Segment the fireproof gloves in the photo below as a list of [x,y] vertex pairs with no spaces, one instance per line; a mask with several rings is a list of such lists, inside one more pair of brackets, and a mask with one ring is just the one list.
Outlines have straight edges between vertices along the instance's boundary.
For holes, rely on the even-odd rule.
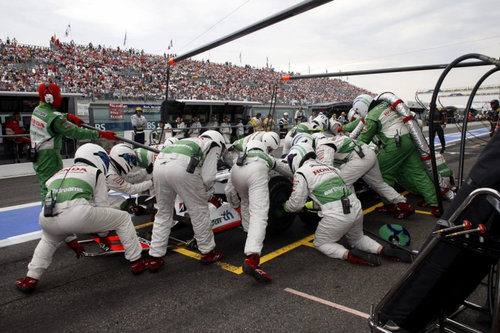
[[67,115],[67,120],[75,124],[80,127],[81,127],[82,124],[85,124],[85,122],[80,118],[74,115],[70,114]]
[[118,141],[119,140],[115,137],[116,133],[111,131],[99,131],[99,136],[97,137],[102,138],[108,140],[114,141]]

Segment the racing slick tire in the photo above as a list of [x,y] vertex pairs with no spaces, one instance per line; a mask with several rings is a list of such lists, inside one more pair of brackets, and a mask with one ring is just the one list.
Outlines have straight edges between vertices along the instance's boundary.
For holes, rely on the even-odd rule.
[[269,201],[270,202],[268,216],[268,221],[267,232],[272,234],[281,233],[290,227],[294,218],[294,214],[292,214],[285,212],[283,206],[290,196],[292,191],[292,183],[285,177],[281,176],[277,176],[270,179],[269,184],[269,192],[270,196]]
[[307,225],[307,226],[316,228],[321,218],[318,216],[317,212],[304,211],[299,213],[298,214],[302,222]]

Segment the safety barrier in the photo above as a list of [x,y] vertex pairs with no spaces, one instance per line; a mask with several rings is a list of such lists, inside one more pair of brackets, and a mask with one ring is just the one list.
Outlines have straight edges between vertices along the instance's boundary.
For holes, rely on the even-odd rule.
[[[230,124],[232,125],[226,126],[206,126],[196,127],[174,128],[164,128],[163,131],[167,134],[163,138],[173,137],[180,138],[184,138],[189,137],[193,132],[191,131],[197,131],[198,135],[201,135],[204,131],[209,130],[215,130],[223,134],[228,134],[232,137],[238,139],[251,133],[256,132],[254,125],[243,125],[239,126]],[[279,124],[272,124],[270,130],[267,130],[267,127],[261,126],[262,129],[257,131],[267,132],[271,131],[275,132],[281,135],[285,135],[291,127],[291,124],[286,131],[282,131]],[[157,129],[150,131],[149,143],[157,142],[159,141],[152,136],[158,137],[160,134],[160,130],[158,127]],[[235,131],[239,129],[243,129],[243,134],[240,135],[236,134],[233,135],[234,130]],[[226,130],[229,129],[232,131],[229,133],[225,133],[220,130]],[[183,136],[177,135],[181,132],[185,132]],[[231,144],[234,140],[231,140]]]

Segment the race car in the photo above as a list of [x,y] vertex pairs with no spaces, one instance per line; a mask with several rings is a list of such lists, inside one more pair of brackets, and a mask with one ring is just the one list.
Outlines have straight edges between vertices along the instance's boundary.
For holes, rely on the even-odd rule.
[[[235,209],[227,202],[225,194],[225,186],[230,176],[230,169],[223,169],[218,171],[212,197],[209,203],[210,216],[213,231],[217,232],[235,227],[241,225],[241,216],[239,208]],[[292,181],[276,173],[272,173],[269,184],[270,199],[270,203],[267,232],[272,233],[279,233],[289,228],[293,221],[294,214],[286,213],[283,209],[283,204],[290,196],[292,189]],[[176,197],[174,220],[186,224],[190,224],[189,214],[181,198]]]

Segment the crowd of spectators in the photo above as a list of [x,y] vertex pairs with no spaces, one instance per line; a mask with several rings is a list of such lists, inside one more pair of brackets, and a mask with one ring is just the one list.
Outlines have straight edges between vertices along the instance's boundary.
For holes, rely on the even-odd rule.
[[[143,100],[164,100],[168,60],[176,55],[171,54],[155,55],[132,49],[111,48],[90,44],[86,46],[60,42],[57,38],[52,36],[49,47],[44,47],[21,44],[13,40],[0,41],[0,90],[19,91],[36,91],[38,84],[50,79],[59,84],[64,92],[84,94],[88,98],[94,99]],[[366,91],[338,79],[320,79],[300,80],[283,82],[279,79],[284,75],[296,75],[292,73],[277,72],[270,68],[257,68],[249,66],[239,66],[229,63],[219,64],[208,61],[185,60],[171,67],[171,75],[169,87],[169,98],[182,99],[217,100],[244,100],[268,103],[271,98],[273,88],[278,82],[277,104],[307,104],[330,101],[347,101]]]

